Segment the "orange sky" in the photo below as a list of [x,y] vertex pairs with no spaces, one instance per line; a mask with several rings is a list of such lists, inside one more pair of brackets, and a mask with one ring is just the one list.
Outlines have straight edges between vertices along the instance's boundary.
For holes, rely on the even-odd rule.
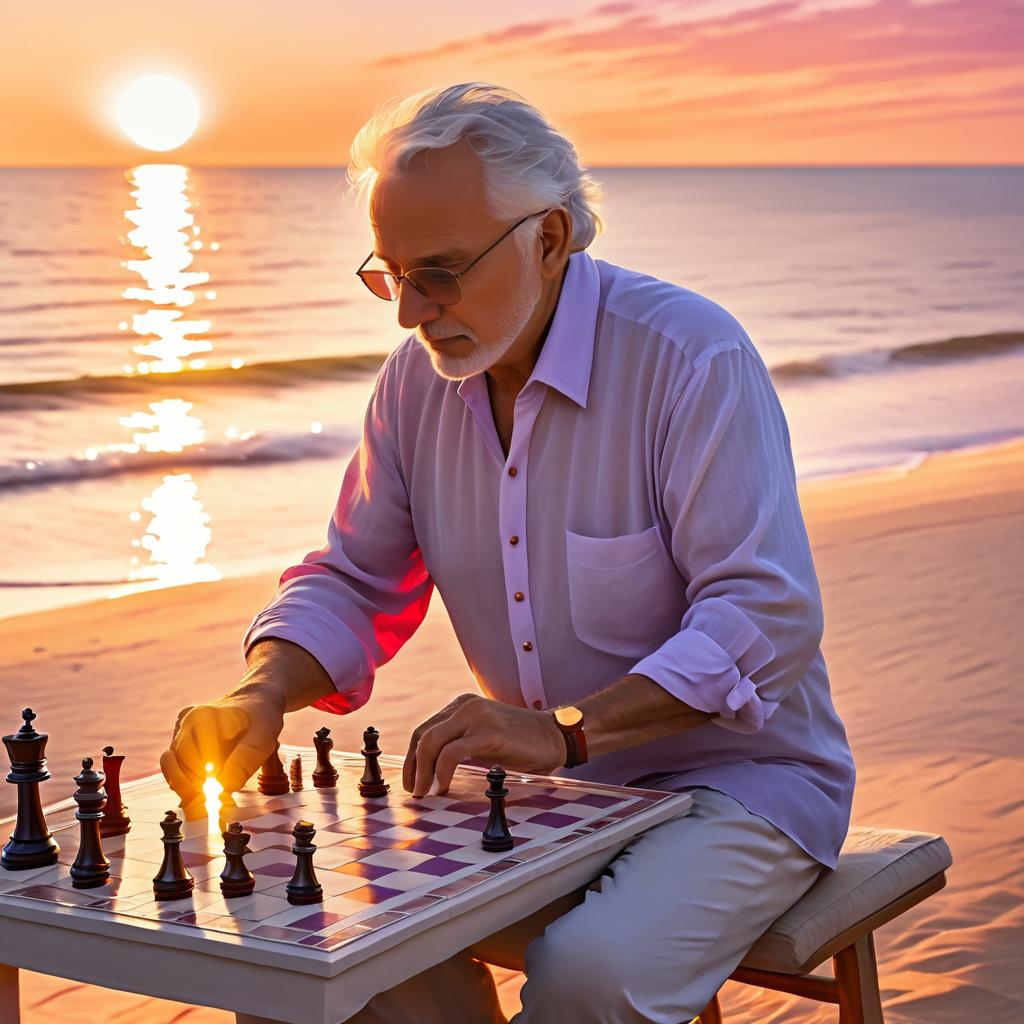
[[383,99],[469,79],[495,82],[520,91],[573,139],[586,165],[1024,163],[1024,2],[1017,0],[629,0],[618,2],[519,0],[509,5],[453,0],[390,0],[385,5],[336,0],[103,0],[6,3],[3,17],[4,61],[0,63],[0,166],[130,166],[148,155],[121,135],[112,113],[117,94],[133,79],[149,72],[169,73],[189,83],[202,100],[203,120],[190,142],[157,158],[193,165],[344,165],[352,135]]

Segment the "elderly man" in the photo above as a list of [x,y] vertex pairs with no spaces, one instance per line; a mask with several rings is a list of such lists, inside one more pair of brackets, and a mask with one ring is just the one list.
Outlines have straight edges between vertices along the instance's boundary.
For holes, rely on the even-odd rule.
[[679,1022],[699,1014],[760,934],[836,861],[848,827],[855,772],[844,728],[834,708],[820,644],[823,626],[820,595],[798,499],[787,425],[765,364],[736,318],[696,292],[595,259],[585,251],[599,230],[598,187],[581,168],[572,145],[516,93],[483,83],[468,83],[418,95],[378,111],[354,140],[348,176],[368,197],[375,248],[358,272],[372,294],[397,303],[398,321],[411,334],[385,360],[368,403],[360,446],[345,471],[325,545],[283,574],[273,602],[255,618],[244,641],[248,667],[239,687],[219,701],[183,711],[161,764],[170,783],[187,799],[201,783],[198,766],[215,759],[226,788],[238,789],[272,751],[286,713],[309,705],[343,715],[368,701],[375,672],[414,634],[437,587],[482,695],[463,695],[413,730],[403,784],[412,794],[444,793],[459,762],[480,758],[517,770],[692,792],[693,812],[641,834],[586,890],[370,1000],[354,1021],[503,1022],[486,960],[526,964],[519,1024],[554,1021]]

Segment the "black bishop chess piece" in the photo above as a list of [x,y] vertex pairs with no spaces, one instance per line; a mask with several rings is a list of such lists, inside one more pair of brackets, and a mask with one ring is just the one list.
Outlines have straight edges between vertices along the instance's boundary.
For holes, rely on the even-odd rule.
[[29,707],[22,711],[23,724],[17,733],[4,736],[3,741],[11,760],[11,771],[6,777],[7,782],[17,785],[17,816],[14,831],[0,854],[0,866],[9,870],[23,870],[57,863],[60,846],[49,831],[43,813],[39,788],[39,784],[49,779],[51,774],[46,770],[45,747],[49,735],[36,731],[32,724],[36,716]]
[[257,781],[257,788],[260,793],[266,795],[280,795],[288,793],[290,789],[289,779],[284,769],[279,752],[279,746],[276,746],[274,751],[267,759],[262,766]]
[[489,786],[484,795],[491,801],[489,817],[482,835],[482,845],[484,850],[491,852],[503,852],[513,848],[513,839],[507,822],[505,810],[505,798],[509,792],[504,786],[506,772],[496,764],[486,773]]
[[101,821],[108,796],[103,788],[104,776],[93,769],[93,758],[86,757],[82,761],[82,772],[73,778],[77,785],[73,798],[78,808],[75,815],[80,824],[80,840],[78,852],[70,871],[73,887],[81,889],[97,887],[106,883],[110,876],[110,865],[101,848]]
[[220,889],[226,899],[248,895],[253,892],[255,885],[255,875],[245,866],[244,858],[247,853],[251,836],[244,831],[241,822],[230,822],[226,831],[222,832],[224,842],[225,866],[220,876]]
[[194,878],[187,869],[182,858],[180,847],[183,838],[181,831],[182,823],[173,810],[168,810],[160,824],[163,833],[164,855],[158,874],[152,879],[156,901],[167,901],[190,897],[194,888]]
[[298,792],[303,790],[303,769],[302,760],[300,755],[296,755],[291,762],[289,771],[290,779],[290,787],[293,792]]
[[105,781],[104,786],[107,798],[100,826],[100,833],[103,839],[127,834],[130,830],[131,824],[122,800],[120,785],[120,774],[125,755],[115,755],[113,746],[103,747],[102,771]]
[[316,877],[312,860],[316,847],[312,842],[316,831],[312,823],[304,820],[299,820],[293,829],[292,834],[295,841],[292,847],[292,852],[296,857],[296,865],[291,879],[286,886],[287,900],[292,904],[301,905],[323,902],[323,890]]
[[333,741],[330,737],[330,728],[323,727],[315,733],[313,742],[316,749],[317,763],[312,775],[313,784],[317,788],[335,788],[339,775],[338,771],[332,763],[330,757],[330,752],[334,745]]
[[391,787],[385,781],[379,762],[381,752],[378,743],[380,733],[371,725],[363,733],[363,747],[361,753],[365,760],[365,768],[358,787],[360,794],[364,797],[376,797],[385,796]]

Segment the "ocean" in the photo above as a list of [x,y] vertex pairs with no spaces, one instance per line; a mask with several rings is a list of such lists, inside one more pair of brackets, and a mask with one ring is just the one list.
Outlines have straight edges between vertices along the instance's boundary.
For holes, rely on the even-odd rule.
[[[374,299],[353,274],[374,243],[364,214],[348,196],[343,169],[192,169],[169,163],[126,169],[0,169],[0,616],[146,589],[287,567],[320,545],[378,366],[407,333],[396,323],[396,306]],[[769,367],[788,419],[799,479],[825,478],[871,468],[913,466],[937,451],[1003,443],[1024,435],[1024,168],[592,168],[606,190],[605,233],[590,247],[592,255],[690,288],[724,306],[744,325]]]

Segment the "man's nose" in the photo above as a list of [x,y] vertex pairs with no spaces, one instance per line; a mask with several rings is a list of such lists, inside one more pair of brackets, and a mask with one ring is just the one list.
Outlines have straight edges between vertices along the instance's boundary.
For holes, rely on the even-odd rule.
[[425,322],[437,319],[442,313],[442,307],[430,300],[406,281],[402,280],[399,285],[398,314],[398,322],[403,329],[412,329]]

